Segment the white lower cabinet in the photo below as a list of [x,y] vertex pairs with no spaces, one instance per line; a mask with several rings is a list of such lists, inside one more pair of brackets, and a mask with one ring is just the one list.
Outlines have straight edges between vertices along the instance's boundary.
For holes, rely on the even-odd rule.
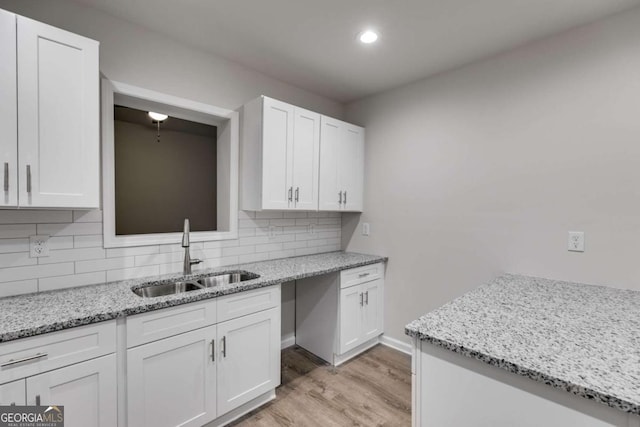
[[334,365],[338,365],[365,350],[378,342],[378,338],[383,332],[383,321],[384,265],[381,263],[345,270],[332,275],[324,275],[296,281],[296,344]]
[[26,399],[25,380],[18,380],[6,384],[0,385],[0,406],[13,405],[25,405]]
[[216,418],[216,367],[215,354],[216,326],[209,326],[127,350],[128,426],[200,426]]
[[[126,358],[127,423],[129,427],[200,426],[215,420],[216,425],[223,423],[219,418],[226,414],[225,423],[251,409],[255,399],[271,392],[280,384],[280,285],[225,296],[210,300],[149,312],[127,318],[127,341],[129,345]],[[245,409],[239,407],[250,402]],[[191,324],[193,330],[185,330]]]
[[117,425],[117,400],[116,331],[115,320],[95,324],[7,342],[0,345],[0,397],[0,405],[53,405],[64,406],[65,414],[65,427],[111,427]]
[[64,405],[65,417],[65,427],[87,427],[92,426],[109,427],[117,425],[117,411],[116,358],[115,353],[99,358],[58,369],[38,375],[26,379],[27,404],[54,405]]
[[274,308],[268,310],[220,323],[217,330],[219,339],[218,388],[217,397],[219,414],[224,414],[277,387],[280,383],[280,308]]

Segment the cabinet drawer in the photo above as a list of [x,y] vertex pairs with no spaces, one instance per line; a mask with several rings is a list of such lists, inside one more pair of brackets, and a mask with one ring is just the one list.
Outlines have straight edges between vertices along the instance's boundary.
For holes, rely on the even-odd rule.
[[136,346],[203,327],[211,325],[216,323],[216,299],[201,301],[202,302],[191,303],[132,316],[127,318],[127,348]]
[[368,265],[361,267],[340,271],[340,288],[342,289],[380,278],[383,276],[384,267],[382,263],[378,263],[376,264]]
[[218,298],[218,322],[221,322],[274,307],[279,306],[281,302],[280,291],[280,285],[277,285],[230,295]]
[[115,319],[111,321],[90,325],[8,342],[0,345],[0,383],[2,383],[29,376],[114,352],[116,348],[116,328]]

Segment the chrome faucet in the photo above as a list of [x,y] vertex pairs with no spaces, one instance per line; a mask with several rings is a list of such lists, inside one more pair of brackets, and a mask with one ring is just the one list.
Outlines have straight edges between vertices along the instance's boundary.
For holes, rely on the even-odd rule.
[[189,234],[190,232],[189,219],[185,217],[184,224],[182,243],[182,247],[185,248],[185,252],[183,270],[183,275],[188,275],[192,274],[191,266],[203,262],[199,259],[191,259],[189,250],[190,244]]

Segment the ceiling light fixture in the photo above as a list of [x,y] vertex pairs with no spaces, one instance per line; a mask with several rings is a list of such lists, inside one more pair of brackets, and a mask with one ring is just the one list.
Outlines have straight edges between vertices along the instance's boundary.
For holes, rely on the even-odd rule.
[[157,142],[160,142],[160,123],[167,119],[168,115],[160,113],[150,111],[148,114],[157,125]]
[[367,30],[360,33],[359,38],[360,41],[365,44],[370,44],[376,42],[378,39],[378,35],[375,31],[371,30]]

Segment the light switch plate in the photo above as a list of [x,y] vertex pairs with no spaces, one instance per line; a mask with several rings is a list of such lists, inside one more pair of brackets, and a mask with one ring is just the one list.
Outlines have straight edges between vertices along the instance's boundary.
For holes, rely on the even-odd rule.
[[370,234],[370,224],[368,223],[362,223],[362,235],[365,236],[369,236]]
[[34,258],[41,257],[49,257],[49,235],[34,235],[29,237],[29,241],[30,257]]
[[576,252],[584,252],[585,245],[585,241],[584,232],[569,231],[568,236],[568,250]]

